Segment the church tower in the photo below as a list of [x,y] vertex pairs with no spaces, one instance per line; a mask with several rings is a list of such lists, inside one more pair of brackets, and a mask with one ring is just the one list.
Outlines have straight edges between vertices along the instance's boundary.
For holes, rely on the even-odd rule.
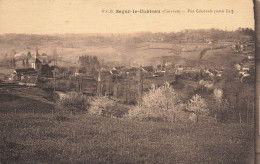
[[36,47],[36,58],[40,57],[40,53],[39,55],[38,50]]
[[36,71],[39,76],[43,75],[42,74],[42,65],[41,61],[37,58],[36,57],[35,62],[32,63],[32,66]]

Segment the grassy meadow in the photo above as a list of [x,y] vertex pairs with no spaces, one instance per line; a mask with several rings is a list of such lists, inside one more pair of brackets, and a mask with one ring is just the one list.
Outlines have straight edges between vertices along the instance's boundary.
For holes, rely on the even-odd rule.
[[98,116],[93,116],[83,112],[75,115],[67,114],[59,114],[55,109],[53,101],[50,97],[50,93],[39,88],[13,87],[1,88],[0,118],[1,122],[0,127],[1,136],[0,145],[0,163],[200,163],[248,163],[252,157],[252,150],[254,143],[254,133],[253,126],[248,124],[226,123],[200,123],[196,124],[188,123],[178,123],[158,121],[141,121],[124,118],[114,118]]

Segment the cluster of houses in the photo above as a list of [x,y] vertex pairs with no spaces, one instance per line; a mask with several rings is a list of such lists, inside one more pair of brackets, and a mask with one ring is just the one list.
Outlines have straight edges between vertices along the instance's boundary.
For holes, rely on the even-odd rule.
[[[187,73],[200,73],[201,69],[202,68],[196,67],[183,66],[181,65],[175,66],[175,65],[169,62],[165,62],[167,63],[154,65],[143,66],[139,67],[135,66],[128,67],[124,66],[117,66],[111,69],[101,69],[101,74],[104,75],[110,75],[115,76],[119,78],[133,77],[137,76],[138,72],[140,72],[141,71],[144,77],[158,77],[176,75],[181,75]],[[219,70],[217,76],[221,76]],[[76,75],[79,75],[79,73],[76,73]],[[207,70],[210,71],[212,70]]]
[[[15,69],[13,73],[9,77],[9,81],[14,81],[21,85],[36,86],[39,78],[45,78],[49,79],[58,78],[62,78],[77,79],[77,77],[81,77],[96,83],[99,81],[110,81],[114,79],[121,79],[123,80],[128,79],[137,81],[141,72],[144,78],[157,79],[161,77],[165,78],[174,76],[181,76],[188,79],[193,81],[197,81],[199,85],[208,88],[213,88],[214,84],[214,79],[221,79],[224,68],[220,68],[210,69],[203,66],[194,67],[190,66],[175,65],[170,62],[165,62],[164,64],[160,64],[144,66],[133,66],[129,67],[125,66],[116,66],[113,68],[92,68],[92,69],[84,67],[68,67],[60,68],[56,66],[50,66],[48,61],[46,63],[46,54],[39,55],[38,50],[36,50],[36,55],[32,55],[29,51],[27,55],[26,61],[22,62],[26,64],[21,68]],[[251,53],[244,53],[247,58],[246,62],[236,64],[235,67],[239,72],[242,78],[245,77],[250,76],[249,71],[254,65],[254,55]],[[247,46],[239,42],[232,46],[233,50],[238,50],[244,51]]]
[[179,66],[173,66],[175,65],[169,62],[164,63],[166,64],[160,64],[152,66],[132,67],[128,68],[124,66],[119,66],[114,68],[110,70],[102,69],[100,73],[99,80],[102,81],[102,79],[107,79],[111,77],[117,77],[117,79],[127,79],[138,80],[141,71],[144,78],[144,82],[146,79],[150,83],[157,84],[160,78],[161,79],[168,80],[172,82],[176,80],[176,76],[181,76],[182,79],[187,79],[191,81],[198,82],[199,79],[199,81],[198,85],[202,86],[210,90],[214,88],[215,79],[221,79],[224,68],[223,67],[219,68],[210,69],[205,66],[196,67],[177,65]]
[[38,78],[40,77],[49,78],[53,78],[53,70],[55,70],[53,66],[49,66],[49,64],[45,62],[40,61],[40,60],[38,57],[39,55],[37,50],[35,57],[32,57],[30,52],[28,52],[27,56],[29,56],[29,61],[27,57],[27,61],[29,63],[22,68],[19,68],[15,69],[13,73],[9,76],[8,80],[11,81],[17,82],[19,85],[36,86]]
[[159,65],[151,66],[133,66],[129,67],[125,66],[116,66],[113,68],[100,68],[93,76],[89,76],[88,71],[84,71],[84,68],[80,69],[80,68],[75,69],[69,68],[68,70],[72,72],[75,71],[75,73],[70,75],[70,79],[72,79],[73,83],[79,86],[82,92],[86,94],[93,94],[96,89],[96,93],[104,95],[110,95],[118,99],[124,99],[124,101],[134,101],[137,97],[139,89],[141,75],[143,79],[143,89],[145,90],[149,88],[153,84],[157,85],[161,85],[167,81],[171,82],[175,81],[175,75],[166,71],[173,66],[168,64]]
[[253,75],[250,75],[250,71],[253,70],[254,70],[255,63],[254,61],[254,57],[251,58],[251,56],[248,56],[248,60],[245,61],[237,64],[235,64],[235,68],[238,72],[240,76],[241,80],[243,80],[243,78],[248,77]]
[[240,41],[240,40],[236,42],[235,42],[231,45],[231,49],[232,48],[234,52],[239,53],[243,53],[249,46],[250,48],[250,44],[247,43],[249,42],[244,41]]
[[255,64],[254,60],[255,58],[254,53],[254,49],[252,44],[248,44],[248,42],[247,42],[237,41],[239,42],[235,42],[232,46],[232,50],[233,48],[234,52],[243,54],[245,60],[243,60],[243,62],[235,64],[234,66],[235,68],[238,72],[240,76],[241,81],[243,81],[244,78],[252,76],[251,74],[250,76],[250,71],[254,69]]
[[186,76],[191,78],[191,80],[198,80],[194,79],[194,75],[197,75],[201,73],[209,77],[221,77],[223,69],[207,69],[205,66],[203,69],[200,67],[192,67],[179,65],[175,67],[173,63],[167,62],[163,64],[152,65],[139,67],[135,66],[130,67],[122,66],[117,66],[111,69],[107,69],[103,68],[96,70],[90,76],[86,70],[85,72],[84,68],[76,67],[69,67],[65,69],[59,68],[56,66],[50,66],[45,62],[40,61],[40,59],[36,56],[31,63],[31,67],[25,68],[15,69],[13,73],[10,75],[9,80],[18,82],[18,84],[23,85],[36,86],[38,78],[53,78],[54,74],[56,78],[68,77],[72,78],[79,77],[88,77],[85,79],[90,79],[90,77],[96,81],[104,81],[111,78],[122,79],[127,79],[138,80],[140,72],[141,71],[143,76],[152,79],[158,77],[164,77],[180,75]]
[[[139,67],[137,66],[133,66],[129,67],[125,66],[117,66],[113,68],[109,69],[103,68],[96,70],[95,76],[96,75],[100,74],[101,78],[105,76],[111,76],[119,78],[133,78],[137,76],[138,72],[142,71],[142,74],[147,77],[160,77],[170,73],[175,73],[172,71],[168,71],[173,68],[172,66],[165,64],[164,65],[160,65],[152,66],[153,65]],[[75,76],[89,76],[88,72],[83,70],[85,69],[83,68],[73,68],[69,68],[70,72],[74,72],[74,75],[73,73],[70,75]]]

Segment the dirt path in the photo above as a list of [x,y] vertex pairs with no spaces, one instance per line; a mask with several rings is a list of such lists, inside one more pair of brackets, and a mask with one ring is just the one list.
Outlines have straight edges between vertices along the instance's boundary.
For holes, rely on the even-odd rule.
[[204,55],[205,55],[208,50],[210,50],[210,48],[206,48],[202,50],[199,57],[199,60],[201,60]]
[[224,47],[220,46],[222,47],[217,47],[207,48],[203,49],[200,53],[199,59],[200,61],[203,57],[207,52],[207,51],[212,50],[210,51],[217,49],[224,49]]

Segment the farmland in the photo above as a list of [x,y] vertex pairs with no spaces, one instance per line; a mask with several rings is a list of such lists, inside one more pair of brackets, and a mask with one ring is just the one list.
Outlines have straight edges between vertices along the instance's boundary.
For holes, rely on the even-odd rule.
[[8,58],[11,58],[14,51],[21,54],[26,54],[29,47],[33,54],[36,47],[38,48],[40,53],[45,53],[50,56],[54,56],[54,48],[59,56],[59,66],[77,65],[79,55],[87,55],[96,56],[103,61],[114,63],[119,63],[128,65],[133,64],[138,64],[147,65],[156,63],[160,63],[157,58],[159,57],[166,56],[173,58],[174,62],[184,65],[187,64],[187,61],[197,62],[201,51],[206,48],[218,47],[224,45],[221,43],[216,43],[212,46],[207,43],[185,43],[163,42],[140,41],[136,41],[135,37],[139,38],[138,35],[120,35],[116,36],[88,35],[59,35],[55,36],[27,35],[8,35],[4,35],[0,41],[0,53],[2,54],[0,57],[0,62],[3,60],[4,54],[8,54]]

